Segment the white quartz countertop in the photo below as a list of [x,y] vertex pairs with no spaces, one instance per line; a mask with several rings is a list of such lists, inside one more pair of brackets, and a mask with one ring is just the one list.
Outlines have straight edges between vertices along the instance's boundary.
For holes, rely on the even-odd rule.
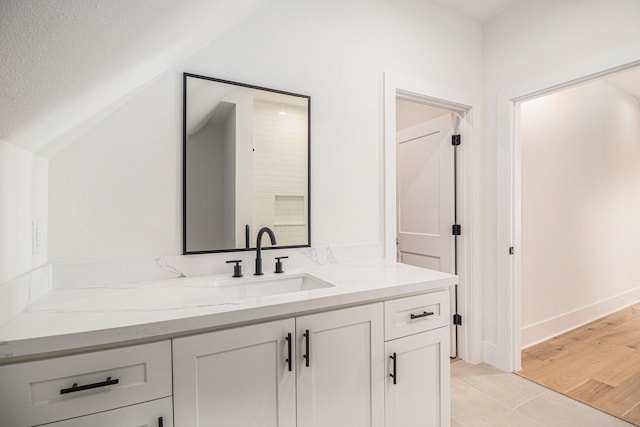
[[81,350],[163,339],[193,333],[283,317],[431,291],[458,283],[458,278],[452,275],[402,264],[370,261],[364,262],[326,265],[302,269],[291,269],[283,274],[266,274],[259,279],[264,280],[307,274],[329,285],[323,288],[256,297],[222,297],[219,291],[222,284],[239,284],[256,280],[252,275],[230,280],[230,275],[205,276],[132,283],[111,284],[102,286],[65,288],[61,285],[33,303],[24,311],[0,326],[0,365],[44,355],[62,354]]

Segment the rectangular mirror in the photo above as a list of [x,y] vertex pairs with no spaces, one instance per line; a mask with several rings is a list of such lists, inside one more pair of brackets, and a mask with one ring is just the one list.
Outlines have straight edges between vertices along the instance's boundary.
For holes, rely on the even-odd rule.
[[187,254],[247,250],[255,248],[257,231],[265,225],[274,231],[277,241],[276,248],[310,246],[310,181],[309,177],[310,153],[310,96],[296,94],[198,75],[184,73],[183,186],[183,253]]

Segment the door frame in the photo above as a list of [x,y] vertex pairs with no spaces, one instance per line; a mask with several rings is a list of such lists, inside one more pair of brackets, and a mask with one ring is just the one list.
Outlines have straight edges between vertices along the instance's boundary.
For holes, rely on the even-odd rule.
[[479,282],[481,269],[474,261],[474,254],[479,253],[473,231],[480,228],[475,214],[478,210],[473,195],[480,180],[474,175],[475,171],[474,167],[480,154],[478,149],[479,131],[473,122],[474,114],[478,109],[480,102],[478,98],[472,96],[456,87],[449,87],[445,85],[436,85],[417,79],[385,72],[384,77],[384,204],[383,208],[384,214],[383,228],[384,254],[386,260],[396,262],[396,232],[397,228],[396,195],[396,98],[398,94],[448,109],[463,112],[464,118],[461,122],[459,131],[462,136],[462,144],[457,147],[457,205],[458,221],[462,226],[462,233],[458,238],[457,266],[459,279],[458,294],[458,311],[463,317],[463,324],[459,328],[459,345],[458,354],[460,358],[471,363],[480,362],[478,351],[480,347],[477,340],[481,335],[479,316],[480,296],[473,284]]
[[[576,65],[537,77],[534,81],[521,82],[498,95],[497,126],[497,251],[496,255],[497,267],[497,341],[493,360],[484,360],[509,373],[519,371],[521,366],[521,257],[519,249],[521,245],[521,144],[519,133],[520,106],[522,102],[599,78],[617,72],[640,66],[640,44],[629,49],[595,58]],[[515,247],[514,255],[509,255],[509,247]]]

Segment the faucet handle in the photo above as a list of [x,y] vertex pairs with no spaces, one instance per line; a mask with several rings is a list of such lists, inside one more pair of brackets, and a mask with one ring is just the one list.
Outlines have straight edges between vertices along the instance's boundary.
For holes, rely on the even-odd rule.
[[275,257],[276,261],[277,259],[275,266],[275,273],[284,273],[283,266],[281,259],[286,259],[289,257],[287,256],[283,256],[279,257]]
[[228,264],[229,263],[235,263],[233,276],[231,277],[243,277],[242,270],[242,266],[239,264],[243,261],[241,260],[230,260],[225,262]]

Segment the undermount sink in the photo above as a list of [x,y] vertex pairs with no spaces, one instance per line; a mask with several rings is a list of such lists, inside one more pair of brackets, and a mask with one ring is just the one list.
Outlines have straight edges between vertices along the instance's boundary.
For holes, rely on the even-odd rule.
[[261,297],[265,296],[283,294],[331,287],[334,286],[307,274],[296,274],[279,277],[250,277],[235,279],[230,279],[216,282],[216,289],[219,296],[225,299],[240,299]]
[[121,312],[129,310],[140,312],[180,309],[219,305],[223,306],[241,304],[243,300],[253,300],[265,297],[295,293],[333,287],[332,285],[305,273],[277,275],[251,276],[213,281],[206,277],[173,280],[166,283],[159,283],[131,288],[113,289],[108,292],[91,293],[91,288],[74,299],[66,300],[64,291],[51,294],[48,299],[41,299],[28,309],[33,312],[52,310],[52,305],[57,310],[64,310],[68,304],[70,310],[77,310],[78,298],[81,299],[82,310],[89,312],[107,312],[114,311]]

